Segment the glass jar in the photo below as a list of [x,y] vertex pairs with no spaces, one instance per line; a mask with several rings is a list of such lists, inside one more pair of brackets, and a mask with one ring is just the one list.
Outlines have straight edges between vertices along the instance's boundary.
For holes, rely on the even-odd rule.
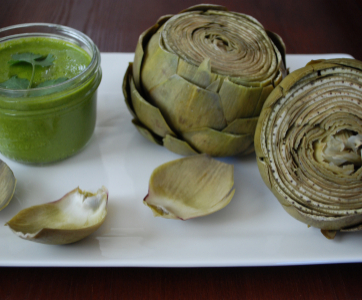
[[64,159],[76,153],[88,143],[94,131],[96,121],[97,91],[102,76],[99,50],[89,37],[74,29],[60,25],[40,23],[31,23],[7,27],[0,29],[0,47],[11,47],[12,43],[19,43],[30,38],[35,38],[41,40],[54,39],[58,42],[80,48],[90,56],[90,63],[77,75],[63,82],[49,86],[26,89],[16,89],[0,88],[0,152],[4,155],[19,162],[40,164],[53,162]]

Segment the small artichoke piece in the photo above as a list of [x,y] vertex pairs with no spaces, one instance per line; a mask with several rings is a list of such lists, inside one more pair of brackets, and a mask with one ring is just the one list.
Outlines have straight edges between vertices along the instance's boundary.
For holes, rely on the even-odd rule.
[[362,62],[351,59],[335,59],[331,60],[312,61],[305,67],[295,71],[285,78],[267,99],[258,122],[255,137],[255,146],[259,169],[263,179],[287,212],[297,219],[307,224],[321,229],[323,235],[330,239],[334,237],[337,231],[356,231],[362,229],[362,161],[361,157],[362,139]]
[[142,135],[154,143],[161,145],[178,154],[185,155],[204,153],[214,156],[227,156],[250,153],[253,149],[254,134],[257,120],[264,102],[269,94],[281,80],[285,72],[285,46],[279,36],[266,30],[258,21],[248,15],[228,11],[225,7],[214,5],[198,5],[183,11],[177,15],[161,17],[156,24],[141,34],[135,53],[134,62],[130,64],[124,77],[123,90],[127,106],[134,118],[133,122]]
[[47,244],[69,244],[80,240],[86,237],[98,229],[104,221],[107,213],[108,195],[107,188],[103,187],[95,193],[92,193],[76,188],[57,201],[35,206],[22,210],[9,221],[5,225],[10,227],[13,232],[21,238],[32,241]]
[[144,199],[144,204],[151,208],[155,216],[159,216],[171,219],[179,219],[184,220],[207,215],[215,212],[225,207],[231,200],[235,191],[233,188],[234,183],[233,174],[233,165],[220,162],[206,155],[195,155],[188,157],[179,159],[162,165],[155,169],[150,178],[148,195]]
[[11,200],[13,196],[15,190],[16,184],[16,179],[12,171],[7,165],[7,164],[0,160],[0,210],[4,209],[9,203]]

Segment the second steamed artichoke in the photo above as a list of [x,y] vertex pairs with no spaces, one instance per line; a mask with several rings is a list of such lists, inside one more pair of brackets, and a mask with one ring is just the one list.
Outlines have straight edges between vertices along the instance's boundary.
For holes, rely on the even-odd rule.
[[262,107],[267,97],[283,77],[285,70],[285,47],[279,36],[265,30],[259,22],[250,16],[228,11],[223,6],[209,5],[199,5],[188,9],[174,16],[162,16],[155,25],[141,34],[136,50],[134,62],[130,64],[124,78],[123,89],[127,105],[134,118],[133,122],[142,135],[178,154],[187,155],[198,153],[206,153],[213,156],[226,156],[251,153],[254,149],[253,141],[256,124]]
[[257,127],[255,137],[255,144],[258,166],[263,180],[289,214],[295,218],[311,226],[319,228],[326,237],[333,238],[337,231],[356,231],[362,229],[362,151],[362,62],[351,59],[332,59],[330,60],[311,61],[308,65],[289,74],[271,94],[264,105]]

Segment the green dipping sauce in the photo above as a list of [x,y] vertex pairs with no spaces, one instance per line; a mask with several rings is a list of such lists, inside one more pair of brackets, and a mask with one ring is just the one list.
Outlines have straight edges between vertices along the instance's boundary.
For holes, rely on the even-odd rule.
[[47,80],[53,80],[64,77],[70,79],[84,71],[91,61],[91,58],[88,53],[81,48],[73,44],[59,39],[39,37],[32,37],[28,38],[22,38],[0,43],[0,83],[5,81],[16,75],[20,78],[27,78],[30,82],[32,75],[32,66],[28,63],[19,63],[12,65],[7,62],[12,61],[12,55],[17,54],[26,53],[28,52],[45,56],[52,54],[55,59],[51,66],[46,67],[36,66],[35,76],[34,77],[32,87],[35,87],[39,84]]
[[[31,53],[47,56],[49,54],[53,55],[54,60],[51,65],[46,67],[36,66],[31,88],[24,90],[14,90],[0,87],[0,153],[12,159],[26,163],[48,163],[63,159],[72,155],[80,150],[90,139],[94,131],[96,116],[97,89],[101,80],[101,74],[99,52],[93,54],[97,58],[95,64],[91,55],[79,46],[63,39],[39,36],[40,37],[23,37],[11,39],[0,43],[0,83],[8,80],[14,76],[31,81],[33,69],[32,64],[21,62],[12,65],[8,63],[14,54]],[[64,82],[60,84],[42,88],[35,88],[44,81],[59,79],[63,77]]]

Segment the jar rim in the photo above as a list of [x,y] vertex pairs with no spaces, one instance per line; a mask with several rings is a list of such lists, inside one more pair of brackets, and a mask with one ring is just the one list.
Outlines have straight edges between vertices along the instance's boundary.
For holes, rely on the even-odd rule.
[[[87,67],[79,74],[63,82],[51,86],[28,89],[14,89],[0,88],[0,92],[6,95],[12,95],[12,97],[16,98],[24,96],[24,94],[28,95],[34,92],[34,94],[45,91],[47,95],[51,94],[60,90],[63,90],[62,87],[66,88],[76,83],[80,80],[80,84],[88,79],[93,74],[93,70],[99,67],[100,63],[100,53],[97,47],[90,37],[78,30],[64,25],[49,23],[23,23],[0,28],[0,43],[6,40],[20,38],[28,36],[28,38],[30,33],[34,36],[45,36],[52,37],[61,36],[58,34],[62,34],[79,42],[83,42],[91,52],[91,61]],[[30,29],[32,28],[40,28],[53,30],[55,32],[38,32],[35,30],[30,32],[26,32],[7,35],[2,37],[1,34],[14,30],[23,29]]]

